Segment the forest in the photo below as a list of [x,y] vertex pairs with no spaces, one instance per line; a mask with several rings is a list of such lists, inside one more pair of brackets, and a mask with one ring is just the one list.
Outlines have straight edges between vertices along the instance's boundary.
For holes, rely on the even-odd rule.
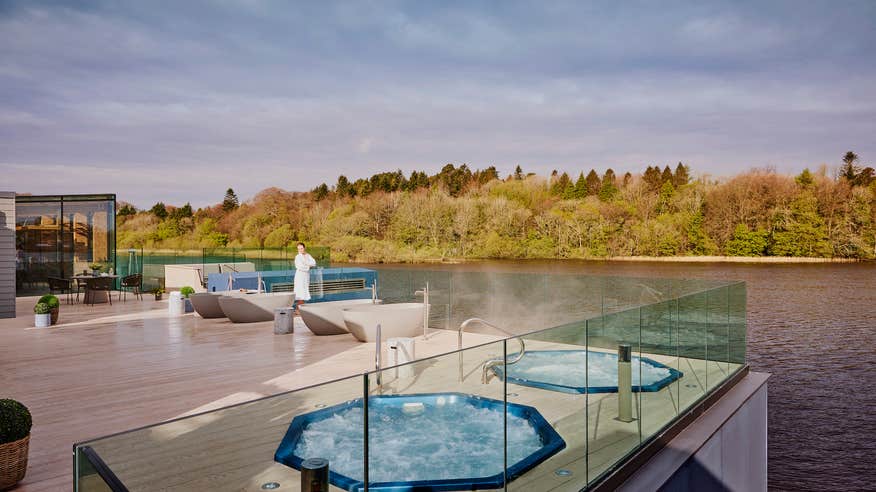
[[860,165],[858,155],[848,151],[833,172],[826,166],[794,176],[782,175],[771,169],[753,169],[726,179],[695,178],[692,169],[680,162],[673,167],[648,166],[641,174],[616,175],[613,170],[572,173],[553,171],[549,177],[525,172],[518,166],[513,174],[501,177],[494,166],[474,171],[466,165],[446,164],[435,176],[416,170],[407,176],[401,170],[355,179],[339,176],[335,184],[322,184],[307,192],[293,192],[268,188],[242,203],[231,188],[215,206],[193,210],[191,205],[172,206],[159,202],[146,211],[120,201],[117,213],[117,248],[186,249],[218,247],[277,248],[299,241],[331,248],[332,261],[373,262],[412,262],[463,259],[500,258],[601,258],[639,256],[700,256],[704,255],[818,257],[870,259],[876,257],[876,179],[873,168]]

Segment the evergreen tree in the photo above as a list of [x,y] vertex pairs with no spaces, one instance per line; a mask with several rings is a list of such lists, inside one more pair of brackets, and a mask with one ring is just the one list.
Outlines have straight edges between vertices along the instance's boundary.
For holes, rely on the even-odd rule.
[[681,162],[679,162],[676,168],[673,180],[673,183],[676,188],[688,184],[690,179],[689,174],[689,168]]
[[611,201],[616,195],[618,191],[616,184],[615,185],[616,178],[613,170],[609,168],[605,173],[602,179],[598,196],[601,201]]
[[223,200],[222,207],[223,211],[228,212],[237,209],[239,205],[239,201],[237,196],[232,188],[228,188],[226,192]]
[[667,213],[671,211],[671,200],[675,193],[675,189],[671,181],[665,181],[662,185],[660,191],[658,202],[658,211],[661,213]]
[[848,151],[843,158],[844,163],[841,169],[840,174],[841,176],[851,183],[855,180],[858,170],[856,164],[858,160],[858,155],[851,151]]
[[648,166],[643,176],[643,179],[651,191],[656,192],[659,190],[662,184],[661,178],[661,174],[658,167]]
[[668,182],[673,183],[674,181],[674,176],[671,170],[667,164],[664,169],[661,176],[661,185],[664,183]]
[[150,212],[159,219],[164,220],[168,215],[165,204],[162,202],[157,202],[150,210]]
[[630,172],[626,172],[623,178],[623,182],[622,184],[623,188],[624,188],[628,187],[632,180],[632,175]]
[[595,170],[591,169],[587,176],[585,180],[586,186],[586,196],[594,196],[598,194],[601,186],[601,182]]
[[329,192],[328,186],[324,182],[318,186],[312,191],[315,201],[320,201],[324,199],[328,196]]
[[352,188],[350,183],[347,177],[341,174],[338,178],[335,190],[339,197],[351,196],[352,192]]
[[522,180],[523,178],[523,173],[522,169],[520,165],[517,165],[515,169],[514,175],[514,179],[517,180]]
[[575,184],[574,189],[573,198],[584,198],[587,194],[587,183],[584,176],[583,172],[581,172]]
[[123,217],[133,215],[135,215],[137,211],[132,205],[126,203],[122,205],[119,209],[117,213],[118,216]]
[[799,176],[795,177],[795,180],[800,187],[806,188],[812,186],[814,182],[814,179],[809,169],[805,168]]
[[557,196],[563,196],[567,188],[573,185],[569,176],[565,171],[551,184],[551,194]]

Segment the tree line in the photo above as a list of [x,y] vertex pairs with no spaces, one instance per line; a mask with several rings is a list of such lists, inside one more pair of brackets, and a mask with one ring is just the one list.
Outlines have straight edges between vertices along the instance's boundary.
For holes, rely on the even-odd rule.
[[119,204],[118,239],[120,248],[282,247],[299,240],[331,247],[334,261],[396,262],[457,258],[598,258],[621,256],[727,255],[734,256],[791,256],[869,258],[876,256],[876,178],[872,167],[859,165],[858,155],[848,151],[834,174],[825,167],[813,172],[806,168],[797,176],[786,176],[769,169],[754,169],[725,180],[693,179],[692,169],[680,162],[673,167],[648,166],[642,173],[619,176],[612,170],[571,173],[554,171],[547,177],[525,172],[519,165],[511,175],[501,177],[494,166],[475,171],[464,165],[447,164],[434,176],[418,170],[406,175],[399,170],[351,180],[341,175],[332,186],[324,183],[308,192],[291,192],[269,187],[243,203],[230,188],[221,203],[193,211],[190,203],[177,208],[160,202],[141,212],[126,204]]

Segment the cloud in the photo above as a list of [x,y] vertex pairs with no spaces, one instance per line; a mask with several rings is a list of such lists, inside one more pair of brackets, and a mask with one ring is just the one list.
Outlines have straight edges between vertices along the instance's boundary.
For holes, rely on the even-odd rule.
[[[7,2],[0,11],[0,169],[19,192],[113,191],[143,207],[159,200],[200,205],[217,202],[228,185],[246,197],[269,185],[303,191],[344,174],[352,178],[392,169],[437,171],[445,162],[498,166],[503,174],[520,164],[528,171],[604,169],[639,172],[645,165],[687,162],[698,172],[720,175],[769,164],[788,172],[837,160],[851,148],[866,160],[875,154],[876,110],[874,4],[666,2],[591,6],[575,2],[544,5],[505,3],[500,10],[489,4],[353,2],[318,4],[274,2],[146,2],[117,3]],[[51,168],[51,178],[34,171]]]

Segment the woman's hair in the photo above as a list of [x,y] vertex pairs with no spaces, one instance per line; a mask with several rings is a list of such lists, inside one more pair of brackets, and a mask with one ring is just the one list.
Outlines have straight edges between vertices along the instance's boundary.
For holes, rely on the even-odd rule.
[[298,242],[296,247],[299,246],[305,247],[306,249],[306,245],[302,242]]

